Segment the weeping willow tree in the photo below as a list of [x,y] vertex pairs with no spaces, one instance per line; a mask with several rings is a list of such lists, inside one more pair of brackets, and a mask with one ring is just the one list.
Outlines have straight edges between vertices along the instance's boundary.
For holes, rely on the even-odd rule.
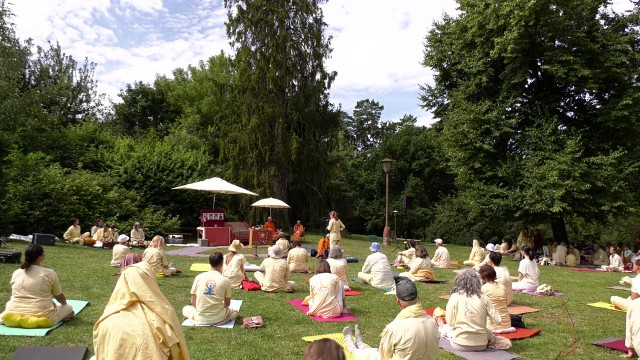
[[[325,24],[320,4],[325,1],[292,0],[224,0],[228,13],[227,32],[234,55],[233,111],[228,124],[229,137],[225,139],[224,155],[229,164],[235,180],[265,196],[274,196],[292,205],[293,215],[304,220],[316,220],[329,208],[328,186],[331,173],[326,170],[332,168],[329,157],[339,126],[339,117],[329,101],[328,91],[336,75],[325,68],[325,59],[331,55],[330,38],[324,35]],[[274,212],[280,217],[279,225],[285,227],[290,224],[288,212]]]

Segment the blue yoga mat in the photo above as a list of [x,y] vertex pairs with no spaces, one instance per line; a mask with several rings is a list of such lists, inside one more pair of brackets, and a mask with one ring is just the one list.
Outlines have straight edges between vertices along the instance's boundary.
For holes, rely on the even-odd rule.
[[[0,335],[11,336],[45,336],[50,331],[62,325],[63,322],[59,322],[53,326],[48,328],[29,329],[8,327],[0,324]],[[67,300],[67,303],[72,306],[76,317],[79,312],[80,312],[87,306],[89,302],[80,300]]]
[[373,287],[375,289],[381,290],[382,291],[387,292],[391,291],[391,288],[379,287],[374,287],[369,284],[364,283],[358,278],[352,278],[350,279],[357,283]]

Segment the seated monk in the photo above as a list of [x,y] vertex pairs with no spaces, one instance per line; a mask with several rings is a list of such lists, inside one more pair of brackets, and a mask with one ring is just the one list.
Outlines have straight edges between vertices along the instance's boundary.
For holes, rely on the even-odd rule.
[[308,273],[312,270],[309,264],[309,254],[305,249],[301,247],[301,241],[293,241],[293,248],[288,252],[287,261],[289,268],[292,273]]
[[[31,244],[25,251],[25,260],[18,269],[14,271],[10,281],[11,287],[11,297],[6,306],[6,310],[0,314],[0,323],[10,327],[43,328],[48,328],[61,321],[72,318],[74,314],[72,307],[67,304],[66,298],[62,291],[59,278],[55,271],[41,266],[45,258],[43,246],[36,244]],[[60,303],[56,305],[51,299],[55,299]]]
[[326,259],[328,255],[329,245],[330,245],[329,238],[329,234],[326,234],[326,236],[320,239],[318,245],[317,253],[317,257],[321,259]]
[[209,263],[212,269],[195,277],[191,290],[191,305],[183,307],[183,314],[186,318],[191,320],[196,324],[201,324],[222,325],[237,318],[238,311],[230,308],[231,294],[232,290],[230,281],[219,272],[223,269],[224,257],[221,252],[215,252],[209,256]]
[[276,231],[276,227],[272,220],[271,216],[269,216],[266,223],[264,224],[264,228],[272,230],[274,232]]
[[151,359],[174,360],[186,360],[190,358],[185,338],[179,320],[173,307],[159,288],[154,271],[145,261],[128,266],[123,270],[106,307],[102,315],[93,328],[93,345],[96,359],[129,359],[142,360]]
[[297,222],[294,226],[293,231],[291,238],[292,241],[301,240],[304,236],[304,228],[302,225],[300,220],[297,220]]

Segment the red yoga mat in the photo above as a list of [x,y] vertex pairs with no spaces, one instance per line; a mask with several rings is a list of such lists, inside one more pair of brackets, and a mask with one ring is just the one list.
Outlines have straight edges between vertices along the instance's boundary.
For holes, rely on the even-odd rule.
[[597,346],[600,346],[623,352],[628,352],[628,348],[625,345],[625,341],[622,339],[609,338],[601,340],[591,343]]
[[[359,320],[357,318],[349,314],[342,314],[338,317],[334,318],[324,318],[316,316],[309,316],[314,320],[320,322],[343,322],[352,321],[354,322]],[[302,311],[306,314],[309,310],[309,306],[302,305],[303,299],[296,299],[288,301],[288,302],[295,307]]]
[[513,340],[525,339],[526,338],[532,337],[538,334],[543,330],[541,329],[532,329],[520,328],[516,328],[516,332],[512,333],[500,334],[496,334],[494,335],[499,336],[507,338]]

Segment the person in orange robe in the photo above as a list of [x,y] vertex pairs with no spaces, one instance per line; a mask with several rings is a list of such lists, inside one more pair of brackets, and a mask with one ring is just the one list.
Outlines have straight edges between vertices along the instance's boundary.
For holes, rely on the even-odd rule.
[[328,252],[329,246],[329,234],[327,234],[327,235],[319,240],[317,257],[322,259],[326,259],[328,255],[324,253]]
[[275,232],[276,231],[276,227],[274,223],[273,224],[272,219],[269,215],[267,222],[264,224],[264,228],[269,229],[270,229]]
[[304,228],[300,220],[297,220],[297,223],[295,224],[293,229],[293,233],[291,237],[292,241],[295,241],[300,240],[303,236],[304,238]]

